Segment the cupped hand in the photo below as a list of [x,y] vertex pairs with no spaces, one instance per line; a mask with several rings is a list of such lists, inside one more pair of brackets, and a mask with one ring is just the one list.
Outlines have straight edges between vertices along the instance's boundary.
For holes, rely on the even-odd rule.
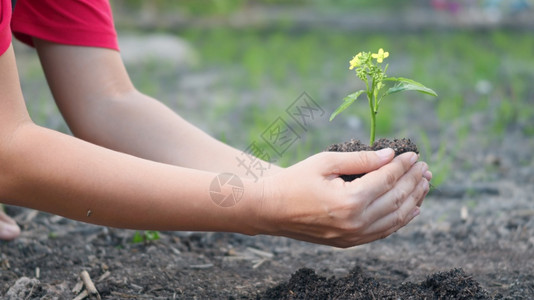
[[[418,156],[414,152],[405,153],[394,158],[394,153],[390,148],[379,151],[355,152],[349,153],[325,152],[317,154],[270,177],[265,178],[264,197],[259,213],[260,221],[258,225],[262,233],[285,236],[301,240],[340,247],[348,247],[366,243],[386,237],[407,224],[419,214],[419,208],[429,189],[429,181],[432,176],[425,162],[417,162]],[[345,174],[363,174],[367,174],[351,182],[345,182],[339,176]]]

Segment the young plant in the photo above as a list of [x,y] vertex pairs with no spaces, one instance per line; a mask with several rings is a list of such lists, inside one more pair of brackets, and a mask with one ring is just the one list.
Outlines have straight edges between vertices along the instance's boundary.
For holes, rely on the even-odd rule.
[[147,230],[142,233],[140,231],[136,231],[133,238],[132,239],[132,243],[147,243],[151,241],[155,241],[160,239],[159,231],[155,231]]
[[[413,80],[401,77],[387,77],[386,72],[388,67],[387,63],[384,68],[381,67],[384,59],[388,57],[389,53],[380,48],[378,53],[364,52],[360,52],[350,60],[349,70],[355,70],[357,76],[365,83],[366,89],[355,92],[349,95],[343,99],[344,102],[331,114],[330,122],[339,114],[346,109],[359,98],[361,94],[366,94],[369,104],[371,116],[370,141],[371,147],[375,141],[376,121],[376,117],[380,105],[383,98],[389,95],[406,90],[411,90],[435,96],[438,96],[433,90]],[[388,83],[393,83],[393,86],[387,87]]]

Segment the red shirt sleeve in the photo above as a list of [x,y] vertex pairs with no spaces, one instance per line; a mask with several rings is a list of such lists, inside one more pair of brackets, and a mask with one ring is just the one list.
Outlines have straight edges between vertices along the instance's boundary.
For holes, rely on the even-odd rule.
[[10,20],[11,14],[11,0],[0,0],[0,56],[6,51],[9,46],[11,42]]
[[107,0],[17,0],[13,13],[11,26],[15,37],[28,45],[33,46],[32,37],[34,37],[57,43],[81,46],[111,48],[109,49],[119,50],[110,4]]

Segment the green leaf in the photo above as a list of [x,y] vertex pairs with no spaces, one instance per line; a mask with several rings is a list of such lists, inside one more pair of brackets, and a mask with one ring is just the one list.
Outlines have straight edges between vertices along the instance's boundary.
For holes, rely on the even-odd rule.
[[143,237],[139,231],[136,231],[133,238],[132,239],[132,243],[142,243],[144,241]]
[[388,77],[383,80],[398,82],[397,84],[386,91],[385,96],[395,93],[407,90],[417,91],[428,95],[437,96],[436,92],[420,83],[413,80],[401,77]]
[[353,102],[357,100],[357,99],[361,94],[365,92],[365,90],[360,90],[347,96],[343,99],[344,101],[332,114],[330,117],[330,121],[331,121],[340,113],[350,106]]
[[145,234],[146,240],[150,241],[159,240],[160,236],[158,231],[153,231],[147,230],[149,231],[145,231]]
[[152,231],[148,230],[141,233],[140,231],[136,231],[132,239],[132,243],[143,243],[145,242],[158,240],[160,239],[159,232],[160,231]]

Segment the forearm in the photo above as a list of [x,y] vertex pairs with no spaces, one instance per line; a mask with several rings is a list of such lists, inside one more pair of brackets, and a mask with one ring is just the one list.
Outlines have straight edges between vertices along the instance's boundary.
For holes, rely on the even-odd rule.
[[[232,172],[244,177],[248,171],[239,165],[238,158],[244,156],[242,152],[218,141],[186,121],[160,102],[137,91],[131,82],[118,52],[108,49],[72,46],[56,44],[42,40],[34,39],[43,67],[56,102],[73,133],[80,138],[105,147],[155,161],[187,167],[216,172]],[[264,175],[278,171],[278,167],[270,164]]]
[[29,124],[21,127],[10,139],[8,146],[3,149],[1,161],[10,163],[2,165],[2,202],[38,209],[82,221],[109,226],[139,229],[176,230],[227,231],[254,234],[254,207],[259,207],[263,191],[260,183],[244,180],[244,193],[242,199],[234,207],[226,208],[218,206],[211,200],[209,190],[211,182],[217,174],[158,163],[102,148],[62,134]]
[[253,234],[257,233],[257,208],[261,206],[263,191],[262,183],[243,179],[244,188],[241,200],[231,208],[218,207],[210,197],[210,184],[217,174],[159,163],[104,148],[73,137],[40,127],[32,123],[26,110],[19,84],[13,52],[11,46],[6,53],[0,56],[0,202],[37,209],[92,223],[119,227],[148,229],[229,231]]
[[[80,101],[83,111],[70,118],[69,124],[77,136],[93,143],[112,149],[155,161],[186,167],[217,172],[230,172],[246,177],[247,169],[239,161],[246,158],[244,152],[229,146],[215,139],[185,120],[160,102],[133,89],[130,91],[110,98],[98,99],[90,98]],[[261,161],[265,168],[263,176],[280,170],[278,166]]]

